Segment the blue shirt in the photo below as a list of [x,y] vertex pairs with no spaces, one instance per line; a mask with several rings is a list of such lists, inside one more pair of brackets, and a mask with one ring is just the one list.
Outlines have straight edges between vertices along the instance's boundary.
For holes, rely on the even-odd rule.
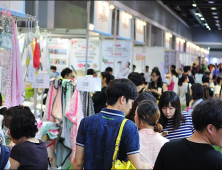
[[[77,136],[76,145],[84,147],[85,152],[84,155],[84,169],[111,169],[112,165],[112,159],[114,152],[115,148],[115,144],[119,129],[122,122],[125,118],[124,113],[120,111],[104,108],[101,112],[97,114],[92,116],[86,117],[82,119],[79,127]],[[127,155],[139,153],[140,146],[139,145],[139,135],[137,127],[131,120],[127,120],[124,127],[119,148],[118,159],[123,160],[127,160]]]
[[185,123],[184,123],[181,121],[179,128],[175,130],[173,130],[174,124],[174,120],[172,119],[168,119],[167,124],[164,128],[163,131],[168,131],[168,135],[165,136],[167,139],[172,140],[184,138],[188,138],[191,137],[195,130],[192,123],[192,117],[186,112],[182,112],[182,114],[185,118]]

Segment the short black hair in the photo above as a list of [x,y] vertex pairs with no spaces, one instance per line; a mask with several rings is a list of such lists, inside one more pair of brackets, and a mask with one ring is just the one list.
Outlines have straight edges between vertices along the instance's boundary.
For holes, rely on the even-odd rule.
[[139,72],[140,76],[144,77],[144,73],[140,73]]
[[136,65],[133,65],[133,68],[136,68]]
[[105,70],[105,72],[113,72],[113,68],[109,67],[108,66]]
[[219,127],[222,127],[222,101],[221,99],[211,98],[212,99],[202,101],[202,102],[195,107],[192,113],[192,121],[196,131],[202,132],[206,127],[209,123],[210,124],[214,125],[217,129],[217,130],[221,128]]
[[108,105],[112,105],[116,104],[116,103],[121,96],[125,96],[127,103],[129,99],[131,99],[135,100],[138,96],[137,88],[136,87],[133,82],[127,79],[113,79],[109,84],[106,89],[107,103]]
[[172,67],[175,71],[176,67],[175,65],[171,65],[171,69]]
[[192,93],[192,98],[193,100],[197,100],[203,98],[204,98],[204,89],[202,85],[198,83],[194,83],[194,85],[193,83],[191,87]]
[[155,97],[153,96],[151,92],[144,92],[140,94],[139,94],[138,98],[134,101],[132,108],[126,117],[128,119],[134,121],[134,118],[136,109],[140,102],[145,101],[143,100],[148,100],[153,102],[153,104],[157,105],[157,101]]
[[33,137],[31,138],[35,137],[35,136],[38,131],[37,127],[37,123],[34,116],[29,107],[25,106],[16,106],[8,109],[6,112],[11,111],[9,112],[13,112],[12,121],[11,119],[10,128],[10,134],[12,137],[12,138],[17,140],[23,137],[27,137],[28,138]]
[[220,84],[220,80],[222,80],[222,76],[218,75],[216,79],[216,83],[219,84]]
[[147,66],[144,68],[149,68],[149,66]]
[[143,81],[141,75],[137,72],[132,72],[128,75],[128,79],[132,81],[136,86],[139,86],[143,84]]
[[57,67],[55,66],[51,66],[50,69],[55,70],[57,70]]
[[209,75],[205,74],[204,74],[202,78],[202,82],[205,83],[209,83]]
[[158,104],[159,108],[161,114],[159,122],[163,127],[164,129],[167,124],[168,120],[164,115],[162,111],[163,106],[164,107],[168,107],[169,105],[170,102],[171,104],[171,106],[175,108],[174,120],[174,124],[172,125],[174,130],[178,129],[180,127],[181,121],[184,123],[185,123],[185,118],[181,113],[181,106],[179,96],[173,91],[165,91],[161,96]]
[[110,76],[110,81],[114,80],[115,78],[115,76],[111,75]]
[[184,66],[183,70],[185,71],[183,72],[189,72],[187,71],[191,70],[191,66]]
[[108,85],[111,79],[111,76],[109,72],[102,72],[101,74],[102,78],[106,78],[106,84]]
[[61,75],[64,79],[66,75],[68,76],[71,72],[72,74],[72,70],[68,68],[66,68],[62,70]]
[[95,73],[94,69],[88,69],[87,71],[87,75],[93,75]]

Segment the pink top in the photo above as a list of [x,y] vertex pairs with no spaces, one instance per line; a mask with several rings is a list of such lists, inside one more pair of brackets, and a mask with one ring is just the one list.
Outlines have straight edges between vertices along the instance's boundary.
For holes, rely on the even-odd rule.
[[156,132],[152,129],[144,129],[146,128],[139,130],[140,142],[140,157],[142,162],[152,164],[154,165],[159,152],[161,148],[165,143],[169,141],[168,139],[167,139],[160,135],[162,134]]

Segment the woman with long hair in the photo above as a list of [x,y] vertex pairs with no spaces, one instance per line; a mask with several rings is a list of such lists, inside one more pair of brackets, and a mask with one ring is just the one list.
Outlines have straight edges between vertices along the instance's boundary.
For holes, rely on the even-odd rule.
[[149,84],[148,88],[152,93],[154,97],[155,97],[158,101],[160,96],[161,96],[163,92],[167,91],[167,89],[166,84],[162,82],[162,78],[160,73],[159,70],[155,69],[154,68],[151,74],[151,80],[152,80]]
[[171,91],[166,91],[161,95],[158,106],[159,106],[160,114],[161,114],[159,122],[163,127],[163,132],[165,132],[165,137],[170,140],[172,140],[191,137],[194,132],[194,130],[191,117],[188,113],[184,112],[181,112],[181,108],[180,101],[178,96],[175,92]]

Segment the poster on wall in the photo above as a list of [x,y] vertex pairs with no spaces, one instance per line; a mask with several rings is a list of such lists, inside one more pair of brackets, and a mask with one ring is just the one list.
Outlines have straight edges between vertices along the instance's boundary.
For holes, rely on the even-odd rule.
[[112,27],[112,16],[113,12],[111,8],[110,10],[109,3],[110,2],[102,1],[94,1],[94,19],[93,17],[94,30],[92,31],[99,33],[99,34],[103,34],[108,36],[112,35],[111,31]]
[[145,61],[146,55],[147,54],[143,53],[143,47],[141,46],[134,46],[133,51],[133,64],[136,65],[136,69],[135,72],[139,72],[140,73],[145,71]]
[[49,49],[50,56],[51,60],[51,65],[52,65],[57,67],[57,72],[59,72],[59,73],[65,68],[69,66],[69,52],[70,40],[66,39],[54,38],[52,38],[48,45]]
[[129,14],[122,10],[120,10],[119,17],[119,38],[129,40],[131,40],[131,20]]
[[[116,41],[115,48],[115,56],[114,55],[113,55],[113,51],[114,41],[109,40],[106,40],[102,41],[102,56],[101,71],[103,71],[108,67],[112,67],[114,71],[114,74],[115,78],[127,78],[129,73],[131,72],[131,62],[130,64],[131,58],[131,42],[129,41]],[[115,58],[115,62],[114,59],[113,57],[116,57]]]
[[138,18],[135,18],[135,41],[139,43],[144,43],[144,28],[143,21]]
[[[72,39],[71,41],[71,45],[70,65],[73,65],[75,70],[77,70],[84,71],[85,69],[86,48],[86,40],[82,39]],[[96,40],[94,41],[89,41],[88,52],[88,57],[87,68],[91,68],[95,70],[100,70],[100,41]]]
[[[164,64],[164,71],[167,75],[169,72],[169,63],[170,65],[169,61],[170,57],[170,52],[166,51],[165,53]],[[164,75],[161,76],[164,77]]]
[[180,42],[179,38],[176,38],[176,49],[175,47],[176,51],[180,51],[180,46],[181,42]]

